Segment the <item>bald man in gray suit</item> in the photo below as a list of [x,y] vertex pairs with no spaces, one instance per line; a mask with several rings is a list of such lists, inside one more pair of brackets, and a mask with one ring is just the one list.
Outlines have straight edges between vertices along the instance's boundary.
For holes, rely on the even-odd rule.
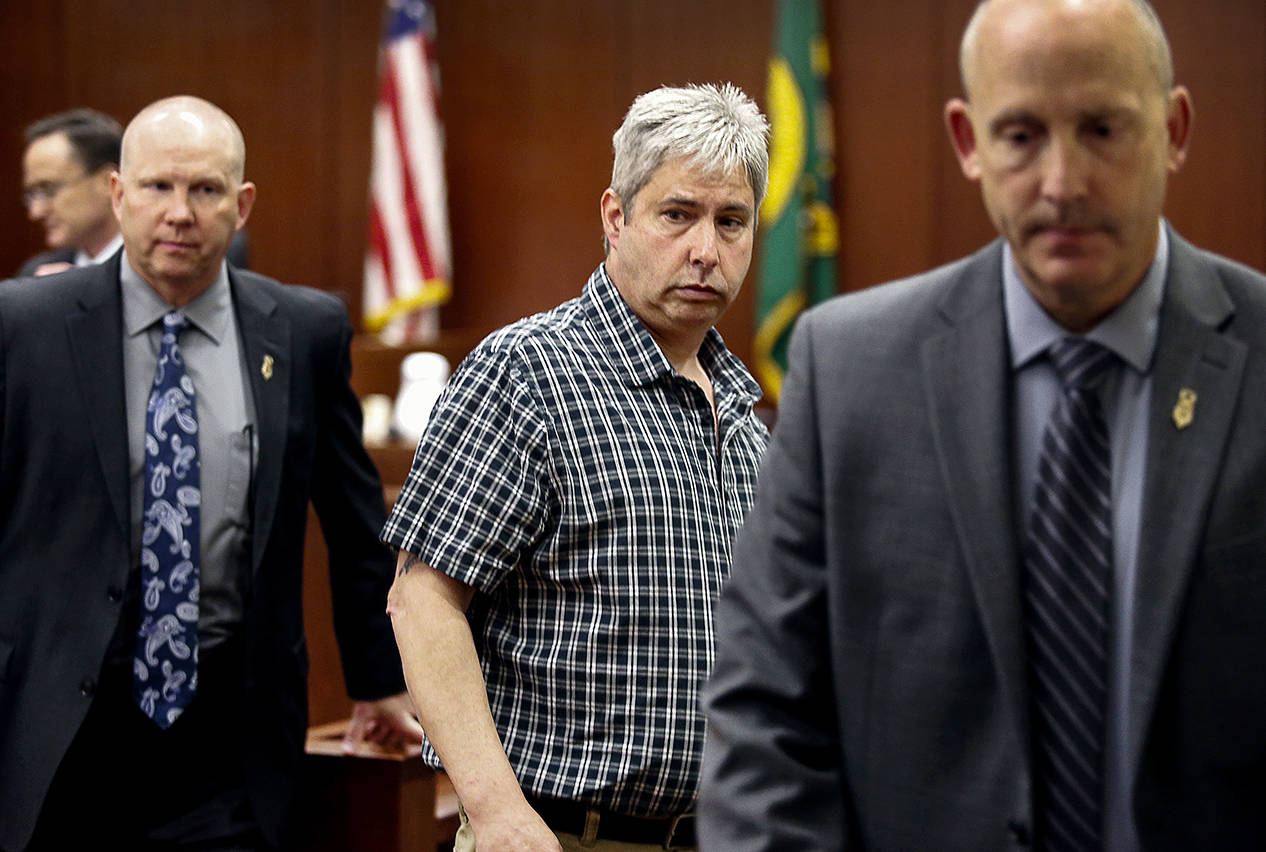
[[[1266,277],[1189,245],[1160,217],[1168,177],[1187,157],[1191,96],[1174,82],[1161,23],[1143,0],[988,0],[977,9],[962,42],[965,99],[948,103],[946,120],[962,170],[981,185],[987,209],[1002,238],[971,257],[918,277],[838,299],[805,315],[796,330],[779,420],[718,613],[718,659],[703,700],[709,723],[699,821],[703,847],[717,850],[918,849],[1266,849],[1266,375]],[[1098,389],[1110,452],[1110,488],[1097,489],[1111,509],[1103,588],[1099,721],[1079,716],[1092,748],[1076,807],[1062,811],[1049,714],[1064,696],[1047,687],[1045,664],[1072,662],[1042,645],[1035,562],[1038,485],[1045,483],[1043,433],[1063,392],[1049,353],[1070,340],[1111,352],[1108,374]],[[1070,841],[1060,819],[1070,811],[1085,833]],[[1086,555],[1079,542],[1060,565],[1068,568]]]

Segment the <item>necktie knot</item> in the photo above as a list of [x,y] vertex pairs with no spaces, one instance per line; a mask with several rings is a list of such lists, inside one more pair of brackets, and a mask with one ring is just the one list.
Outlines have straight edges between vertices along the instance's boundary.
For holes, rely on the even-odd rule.
[[1051,345],[1048,351],[1048,355],[1063,387],[1066,391],[1095,388],[1104,378],[1116,357],[1111,350],[1096,342],[1077,337],[1066,337]]
[[169,334],[176,338],[185,330],[189,327],[190,321],[187,316],[175,310],[164,315],[162,321],[164,338]]

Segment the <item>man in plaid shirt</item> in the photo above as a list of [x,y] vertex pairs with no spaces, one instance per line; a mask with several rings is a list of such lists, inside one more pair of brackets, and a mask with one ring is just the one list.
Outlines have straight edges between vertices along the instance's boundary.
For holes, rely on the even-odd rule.
[[637,98],[615,134],[613,180],[600,201],[608,254],[576,299],[491,334],[463,363],[438,403],[382,538],[400,549],[399,571],[388,602],[409,685],[428,738],[427,759],[447,769],[466,812],[456,849],[511,850],[690,848],[704,728],[697,692],[713,660],[713,603],[729,568],[732,540],[748,509],[768,432],[752,412],[759,386],[712,327],[739,291],[750,262],[757,212],[768,182],[767,123],[753,102],[732,85],[658,89]]

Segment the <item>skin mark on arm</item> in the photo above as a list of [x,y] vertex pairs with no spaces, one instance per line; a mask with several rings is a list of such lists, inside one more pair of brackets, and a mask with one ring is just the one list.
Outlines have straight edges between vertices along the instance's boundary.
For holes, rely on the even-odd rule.
[[411,569],[416,566],[422,564],[420,558],[415,554],[409,553],[400,565],[398,569],[397,576],[402,577],[408,574]]

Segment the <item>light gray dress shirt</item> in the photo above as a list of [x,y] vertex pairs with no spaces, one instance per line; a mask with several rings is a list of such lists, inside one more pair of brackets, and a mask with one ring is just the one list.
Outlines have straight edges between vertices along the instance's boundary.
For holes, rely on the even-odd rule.
[[[1133,766],[1125,750],[1133,720],[1129,716],[1130,666],[1139,532],[1148,438],[1147,418],[1152,388],[1152,368],[1169,254],[1167,232],[1158,223],[1159,239],[1155,258],[1139,285],[1123,303],[1084,336],[1112,350],[1120,358],[1102,387],[1101,397],[1109,427],[1112,465],[1113,591],[1110,628],[1105,750],[1104,848],[1113,852],[1131,852],[1139,847],[1131,813]],[[1004,251],[1004,295],[1014,386],[1017,474],[1017,516],[1021,521],[1021,542],[1028,525],[1042,436],[1061,391],[1059,380],[1045,353],[1052,343],[1070,335],[1043,310],[1022,283],[1009,244]]]
[[[194,387],[199,430],[201,502],[201,541],[199,643],[202,649],[214,648],[234,633],[242,619],[242,594],[249,567],[250,541],[249,501],[256,441],[254,407],[225,264],[214,284],[181,311],[192,321],[178,342]],[[160,346],[161,317],[173,309],[133,269],[125,253],[120,266],[124,331],[123,352],[128,433],[132,531],[131,552],[133,566],[139,562],[144,472],[144,445],[146,410]]]

